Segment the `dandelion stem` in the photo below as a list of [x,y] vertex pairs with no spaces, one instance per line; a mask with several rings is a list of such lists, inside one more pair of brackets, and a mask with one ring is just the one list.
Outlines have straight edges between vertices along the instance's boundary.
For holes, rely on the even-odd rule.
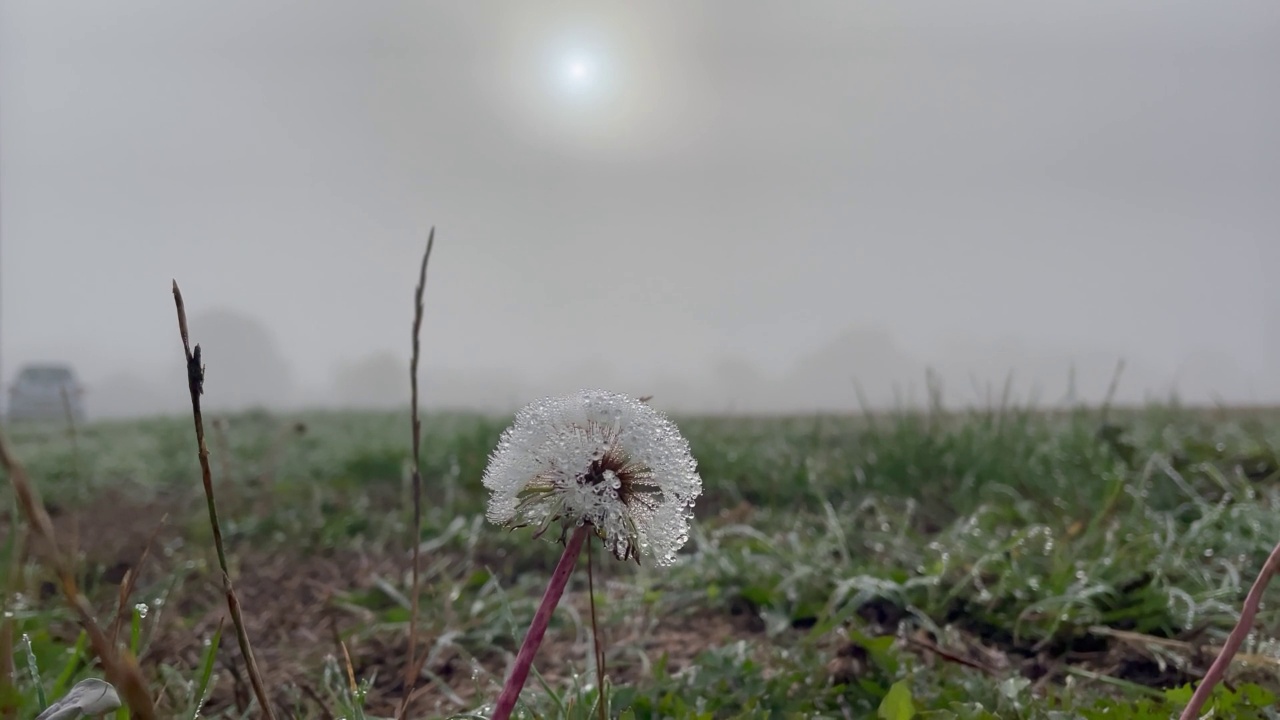
[[1192,697],[1180,716],[1180,720],[1191,720],[1200,716],[1200,711],[1210,698],[1214,688],[1223,678],[1232,660],[1252,629],[1257,614],[1266,588],[1272,578],[1280,569],[1280,544],[1277,544],[1268,557],[1246,597],[1239,620],[1216,658],[1197,687]]
[[551,617],[563,593],[591,527],[584,523],[576,529],[567,543],[544,594],[541,604],[536,612],[516,658],[513,668],[497,701],[491,720],[508,720],[527,679],[534,658],[547,629]]

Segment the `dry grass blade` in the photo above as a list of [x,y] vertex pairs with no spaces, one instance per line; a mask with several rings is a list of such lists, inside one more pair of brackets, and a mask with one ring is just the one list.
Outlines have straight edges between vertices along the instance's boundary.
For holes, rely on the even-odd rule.
[[923,637],[905,636],[904,639],[907,644],[925,652],[935,655],[945,661],[957,664],[977,670],[993,677],[999,677],[999,671],[984,663],[967,658],[960,654],[951,651]]
[[94,653],[99,657],[108,680],[116,687],[133,713],[143,720],[154,720],[157,716],[153,701],[135,660],[130,653],[117,649],[94,619],[87,602],[77,587],[70,563],[63,555],[57,543],[52,522],[24,468],[12,454],[4,435],[0,432],[0,463],[8,473],[23,513],[35,533],[46,545],[66,602],[77,615],[90,640]]
[[412,578],[411,609],[404,695],[397,713],[397,718],[405,718],[421,668],[416,656],[418,641],[417,634],[419,615],[421,523],[421,495],[420,452],[421,422],[419,412],[418,370],[420,359],[420,332],[424,308],[423,300],[429,261],[434,242],[434,226],[430,231],[420,267],[418,283],[415,290],[414,315],[412,330],[412,350],[410,362],[412,470],[413,531],[412,544]]
[[594,578],[592,544],[588,538],[587,549],[588,591],[594,658],[597,677],[597,706],[600,720],[605,720],[607,712],[607,701],[605,683],[605,653],[601,639],[596,609],[596,598],[594,590]]
[[0,718],[17,718],[20,705],[20,696],[14,685],[14,658],[11,650],[14,646],[15,615],[9,610],[12,600],[19,597],[24,587],[24,573],[18,571],[26,562],[27,553],[31,532],[30,528],[14,522],[10,528],[12,546],[9,561],[9,567],[15,569],[9,576],[4,598],[0,601],[0,608],[3,612],[3,616],[0,620],[0,647],[6,650],[0,653]]
[[[0,653],[0,717],[9,718],[18,718],[19,703],[18,699],[19,693],[14,684],[14,673],[13,654],[7,651]],[[12,618],[6,617],[0,623],[0,648],[11,649],[14,645],[13,622]]]
[[322,720],[335,720],[334,716],[327,708],[327,703],[309,683],[303,683],[300,687],[303,694],[310,699],[319,713]]
[[187,367],[188,384],[192,405],[199,460],[209,516],[227,602],[251,684],[264,717],[274,720],[274,714],[250,644],[239,601],[234,590],[228,567],[222,535],[217,513],[200,403],[200,397],[203,392],[204,368],[200,359],[200,350],[198,345],[192,350],[190,343],[184,304],[176,279],[172,287]]
[[[1217,655],[1222,652],[1224,646],[1214,645],[1199,645],[1181,640],[1160,637],[1102,626],[1094,626],[1089,629],[1092,634],[1113,637],[1137,648],[1158,647],[1188,656],[1210,654]],[[1280,668],[1280,658],[1254,653],[1234,653],[1231,662]]]
[[72,453],[73,476],[78,478],[80,474],[80,456],[77,427],[69,393],[65,384],[61,384],[59,387],[63,411],[66,422]]
[[117,611],[110,630],[110,638],[113,644],[117,642],[119,631],[127,615],[127,608],[128,600],[132,595],[135,588],[140,570],[145,562],[158,534],[167,522],[168,515],[164,514],[149,538],[136,564],[126,572],[119,591]]

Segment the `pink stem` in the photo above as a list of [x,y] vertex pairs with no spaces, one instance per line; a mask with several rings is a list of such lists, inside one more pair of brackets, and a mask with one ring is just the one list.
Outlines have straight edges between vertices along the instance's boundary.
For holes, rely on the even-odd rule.
[[1230,663],[1251,630],[1265,590],[1271,578],[1280,568],[1280,544],[1276,544],[1248,593],[1238,622],[1228,637],[1227,641],[1203,678],[1180,716],[1180,720],[1191,720],[1198,718],[1201,710],[1208,700],[1214,688],[1223,677]]
[[527,679],[534,658],[547,629],[551,617],[563,593],[591,526],[584,524],[576,529],[568,542],[556,567],[517,656],[512,670],[497,701],[491,720],[507,720],[511,713]]

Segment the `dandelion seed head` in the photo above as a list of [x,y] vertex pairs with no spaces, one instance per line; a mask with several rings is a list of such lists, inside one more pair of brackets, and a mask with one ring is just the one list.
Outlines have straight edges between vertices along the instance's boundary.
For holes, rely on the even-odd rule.
[[558,523],[562,533],[589,522],[610,552],[620,559],[637,559],[644,553],[660,566],[673,563],[676,551],[688,540],[688,525],[693,505],[701,491],[701,480],[687,442],[666,415],[629,396],[601,390],[585,390],[568,396],[539,399],[519,411],[492,454],[482,482],[491,493],[486,517],[493,523],[510,527],[533,526],[539,536]]

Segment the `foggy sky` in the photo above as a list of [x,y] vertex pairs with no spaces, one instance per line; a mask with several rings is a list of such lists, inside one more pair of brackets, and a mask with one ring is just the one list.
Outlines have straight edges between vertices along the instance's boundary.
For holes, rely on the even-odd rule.
[[[428,227],[438,227],[424,319],[424,381],[442,394],[469,386],[478,403],[502,403],[600,381],[630,392],[666,387],[670,402],[708,408],[857,407],[853,379],[882,399],[934,366],[962,394],[1014,370],[1020,382],[1060,393],[1075,362],[1080,395],[1100,398],[1118,357],[1128,360],[1127,396],[1166,392],[1175,380],[1188,400],[1280,401],[1280,18],[1275,0],[980,2],[627,3],[69,2],[0,1],[0,370],[8,380],[23,361],[70,360],[90,386],[180,377],[182,362],[169,281],[178,279],[190,313],[238,312],[267,328],[303,401],[353,403],[352,366],[407,367],[413,286]],[[575,52],[591,58],[598,75],[588,89],[564,88],[564,65]]]

